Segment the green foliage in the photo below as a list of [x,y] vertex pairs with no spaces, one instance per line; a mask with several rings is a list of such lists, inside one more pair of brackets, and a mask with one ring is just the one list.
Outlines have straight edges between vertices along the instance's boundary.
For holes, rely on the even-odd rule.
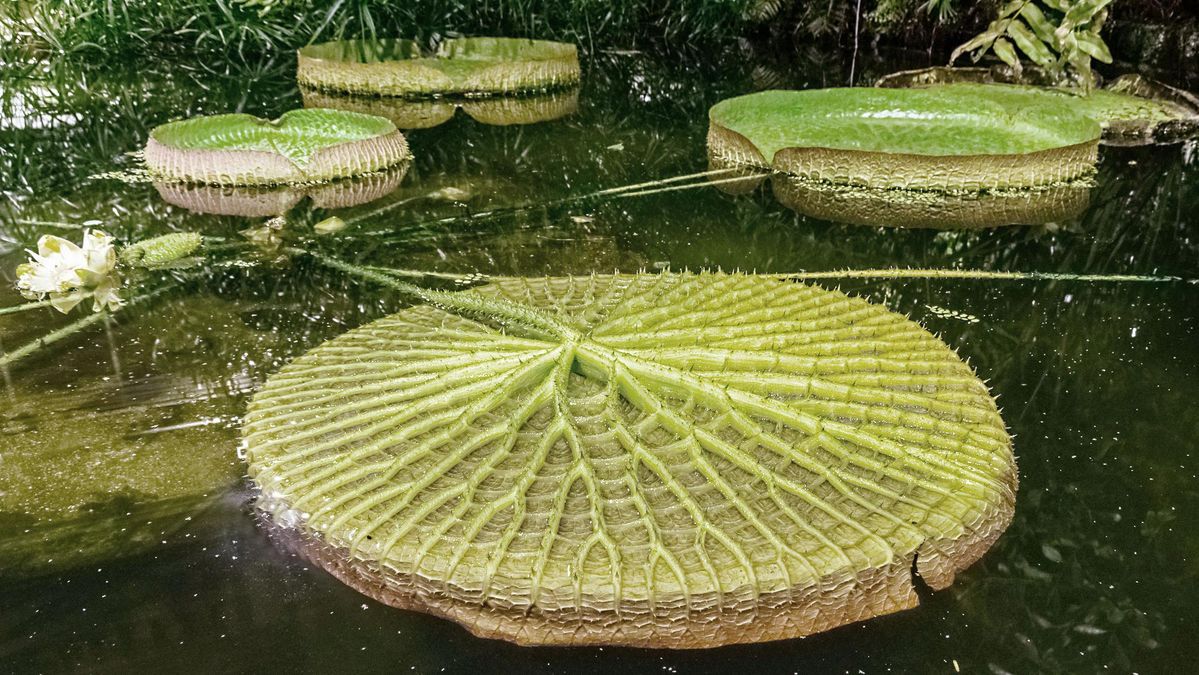
[[1100,33],[1108,16],[1108,8],[1114,0],[1013,0],[1001,6],[996,17],[982,33],[955,49],[951,57],[951,63],[965,53],[971,53],[975,63],[989,51],[1018,72],[1022,71],[1022,59],[1028,59],[1059,81],[1074,77],[1088,91],[1095,83],[1091,60],[1111,63],[1112,56]]
[[218,53],[246,60],[253,56],[325,40],[402,35],[425,38],[451,30],[469,34],[541,37],[590,45],[617,44],[625,48],[649,38],[688,40],[733,35],[743,24],[742,12],[750,0],[615,0],[504,0],[486,3],[464,3],[454,0],[425,0],[421,2],[398,2],[391,0],[171,0],[22,0],[0,3],[0,25],[7,23],[18,37],[4,49],[20,49],[77,57],[101,53],[114,61],[117,55],[167,47],[193,52]]

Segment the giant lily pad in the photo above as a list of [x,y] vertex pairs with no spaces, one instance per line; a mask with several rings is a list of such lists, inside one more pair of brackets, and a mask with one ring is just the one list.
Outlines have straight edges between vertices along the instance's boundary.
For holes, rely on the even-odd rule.
[[449,617],[479,635],[532,644],[614,644],[691,648],[805,635],[916,605],[913,574],[939,590],[989,548],[1011,519],[1017,475],[1008,434],[984,383],[951,350],[917,324],[880,306],[821,288],[751,275],[664,274],[504,280],[460,293],[440,293],[435,306],[416,306],[357,329],[312,350],[271,377],[249,405],[243,432],[250,474],[263,491],[259,506],[279,525],[292,529],[314,559],[342,580],[382,602]]
[[1072,109],[1066,102],[1008,92],[980,91],[978,86],[948,85],[923,89],[893,89],[861,88],[763,92],[721,101],[710,110],[709,151],[717,158],[832,183],[889,188],[971,190],[1049,185],[1077,179],[1094,171],[1101,128],[1094,121]]
[[576,84],[581,79],[576,46],[569,44],[537,40],[481,37],[443,40],[433,54],[425,54],[416,42],[401,39],[340,41],[312,45],[299,50],[297,79],[301,85],[316,89],[359,94],[410,97],[507,94],[542,91]]
[[480,123],[498,126],[525,125],[559,119],[577,112],[579,89],[575,88],[529,96],[502,96],[466,98],[438,98],[416,99],[338,94],[305,87],[301,91],[305,107],[331,108],[376,115],[390,119],[399,129],[419,129],[435,127],[452,119],[459,109]]
[[346,111],[318,109],[291,110],[276,120],[266,120],[245,114],[231,114],[192,118],[162,125],[153,130],[145,150],[145,161],[151,173],[160,180],[226,185],[270,185],[321,182],[377,171],[402,163],[410,157],[407,143],[393,123],[383,118]]
[[879,79],[877,86],[890,88],[937,86],[950,83],[967,83],[991,85],[994,92],[1015,91],[1066,101],[1081,113],[1093,118],[1103,126],[1103,143],[1122,146],[1177,142],[1199,136],[1199,98],[1189,92],[1134,74],[1120,76],[1103,87],[1086,93],[1073,89],[1038,85],[1035,77],[1030,78],[1027,70],[1019,74],[1006,66],[961,68],[939,67],[893,73]]

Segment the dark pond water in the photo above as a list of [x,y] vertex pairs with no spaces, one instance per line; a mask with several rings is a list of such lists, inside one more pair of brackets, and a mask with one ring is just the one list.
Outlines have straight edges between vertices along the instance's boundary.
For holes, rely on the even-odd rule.
[[[213,258],[229,262],[181,272],[167,294],[41,351],[4,373],[0,427],[0,670],[19,672],[334,672],[1100,672],[1186,672],[1199,656],[1199,455],[1198,285],[1070,280],[827,280],[919,320],[958,350],[989,381],[1015,439],[1021,482],[1014,523],[992,551],[949,589],[926,597],[919,608],[801,640],[690,653],[623,649],[534,649],[477,639],[451,623],[378,605],[272,544],[256,523],[237,452],[239,417],[254,386],[290,359],[333,336],[404,306],[404,300],[278,252],[244,247]],[[1053,222],[983,230],[899,229],[839,223],[854,214],[801,215],[776,201],[768,184],[740,197],[704,185],[645,195],[553,203],[571,196],[705,170],[706,109],[719,99],[765,87],[838,85],[847,82],[846,63],[779,59],[733,46],[697,57],[601,52],[588,60],[576,112],[555,121],[509,126],[483,125],[460,111],[452,121],[408,134],[417,159],[397,189],[376,201],[335,211],[350,227],[330,237],[313,237],[309,226],[334,212],[306,201],[293,211],[281,237],[361,262],[430,272],[532,275],[716,267],[774,272],[898,266],[1063,273],[1199,276],[1199,149],[1194,145],[1140,150],[1104,148],[1096,187],[1070,209],[1046,212]],[[199,215],[168,203],[153,186],[90,176],[129,167],[153,125],[183,116],[239,110],[273,116],[302,103],[285,58],[230,70],[193,62],[101,71],[36,69],[5,83],[0,94],[0,306],[17,304],[12,270],[43,232],[77,239],[83,226],[103,227],[126,241],[185,228],[236,243],[266,216]],[[0,317],[0,343],[10,349],[68,321],[47,309]],[[920,63],[918,58],[897,57],[856,64],[859,79]],[[528,204],[543,205],[486,217],[477,214]]]

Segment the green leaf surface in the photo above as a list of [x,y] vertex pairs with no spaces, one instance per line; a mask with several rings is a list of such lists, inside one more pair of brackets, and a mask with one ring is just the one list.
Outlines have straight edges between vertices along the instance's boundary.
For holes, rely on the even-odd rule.
[[[920,573],[938,589],[985,550],[1010,519],[1016,470],[1010,440],[987,389],[955,353],[917,324],[884,308],[817,287],[744,274],[666,274],[505,280],[452,295],[476,320],[422,304],[381,319],[319,346],[272,376],[250,404],[243,429],[250,474],[262,490],[261,509],[333,551],[326,566],[378,598],[455,618],[476,632],[525,642],[604,643],[699,646],[800,635],[913,605],[910,571],[918,553]],[[503,318],[522,314],[551,333],[532,338],[499,330],[487,317],[493,305]]]
[[162,125],[151,132],[151,137],[161,143],[173,148],[193,150],[247,150],[279,153],[298,165],[305,165],[316,151],[345,143],[380,137],[396,131],[394,124],[383,118],[345,111],[309,108],[289,111],[276,120],[267,120],[246,114],[229,114],[198,117]]
[[1098,138],[1099,128],[1059,98],[1029,96],[1027,91],[967,84],[908,89],[839,88],[801,91],[770,91],[724,100],[710,110],[711,121],[747,137],[768,161],[783,147],[811,147],[941,156],[1023,154],[1086,142]]

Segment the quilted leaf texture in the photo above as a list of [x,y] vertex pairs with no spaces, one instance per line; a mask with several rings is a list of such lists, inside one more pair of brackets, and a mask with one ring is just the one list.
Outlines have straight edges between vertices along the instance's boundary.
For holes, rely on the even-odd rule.
[[[263,492],[259,507],[315,560],[344,581],[382,602],[451,618],[479,635],[529,644],[610,644],[692,648],[797,637],[916,605],[913,573],[938,590],[986,551],[1011,520],[1017,474],[1009,436],[985,386],[953,351],[915,323],[885,308],[819,287],[746,275],[707,273],[504,280],[451,295],[455,312],[421,304],[352,331],[306,353],[271,378],[251,402],[243,428],[250,473]],[[488,316],[530,317],[527,331],[511,320],[500,330]]]

